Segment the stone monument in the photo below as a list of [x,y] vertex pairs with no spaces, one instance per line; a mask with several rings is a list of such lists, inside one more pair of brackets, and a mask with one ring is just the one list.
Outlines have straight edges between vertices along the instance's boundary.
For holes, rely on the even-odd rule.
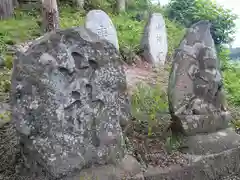
[[12,120],[16,126],[17,132],[20,137],[20,142],[22,154],[24,161],[24,167],[32,173],[38,173],[42,168],[52,179],[56,179],[71,175],[75,172],[79,172],[83,169],[95,165],[115,164],[121,161],[125,155],[125,144],[122,129],[128,122],[130,114],[130,109],[126,91],[126,79],[124,70],[121,63],[119,54],[114,46],[110,43],[104,40],[99,40],[96,34],[83,27],[61,30],[47,34],[34,42],[25,53],[19,53],[14,63],[11,92]]
[[141,48],[143,51],[143,55],[146,60],[154,65],[158,66],[159,65],[164,65],[166,58],[168,50],[167,34],[166,29],[165,22],[163,16],[159,13],[155,13],[151,14],[145,27],[143,36],[141,42]]
[[223,80],[220,68],[220,63],[217,56],[213,39],[210,32],[211,24],[207,21],[201,21],[191,26],[186,34],[179,47],[176,51],[169,80],[169,87],[168,91],[170,112],[173,120],[172,129],[175,132],[182,132],[185,136],[183,143],[182,151],[191,159],[192,167],[199,167],[191,172],[192,179],[220,179],[221,176],[226,175],[231,172],[238,172],[240,168],[239,164],[240,150],[240,137],[233,129],[228,126],[231,119],[231,115],[227,110],[225,97],[223,87]]
[[114,45],[117,50],[119,49],[118,39],[117,34],[117,32],[113,23],[109,16],[103,11],[101,10],[90,10],[86,16],[85,27],[90,30],[96,34],[101,38],[99,39],[103,39],[107,40]]

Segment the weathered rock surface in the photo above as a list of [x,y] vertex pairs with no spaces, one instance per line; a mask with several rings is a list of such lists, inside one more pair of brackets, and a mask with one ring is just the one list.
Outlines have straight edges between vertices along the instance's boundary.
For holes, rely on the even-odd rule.
[[226,176],[222,178],[220,179],[222,180],[240,180],[240,176],[238,175],[228,175],[230,176]]
[[194,136],[190,136],[188,137],[184,140],[184,145],[189,148],[181,150],[182,151],[189,154],[200,155],[205,155],[221,153],[230,149],[237,149],[240,145],[240,135],[236,133],[235,132],[232,128],[228,128],[228,129],[221,130],[213,133],[205,134],[199,134]]
[[150,62],[155,66],[164,64],[166,60],[166,56],[168,51],[167,32],[166,31],[165,22],[163,16],[159,13],[154,13],[150,15],[150,16],[144,30],[144,34],[141,41],[141,48],[143,51],[143,55],[146,60]]
[[[18,142],[18,138],[16,134],[16,131],[13,124],[11,123],[4,123],[4,125],[0,124],[0,173],[4,171],[10,171],[14,170],[16,158],[17,153],[19,153]],[[0,180],[1,178],[1,173],[0,175]]]
[[192,26],[188,31],[175,55],[169,82],[168,92],[169,96],[169,104],[170,110],[178,128],[184,131],[185,134],[192,135],[199,133],[205,133],[211,131],[213,132],[222,129],[226,128],[231,117],[225,106],[225,96],[223,92],[223,84],[219,61],[216,54],[214,42],[210,33],[210,23],[207,21],[200,21]]
[[236,149],[231,149],[227,151],[224,151],[220,153],[207,155],[208,156],[202,156],[188,155],[189,161],[189,165],[187,166],[182,167],[178,166],[173,166],[165,169],[157,168],[148,168],[144,174],[145,180],[157,180],[161,179],[168,180],[218,180],[224,177],[225,176],[237,173],[240,171],[239,161],[240,163],[240,149],[238,148]]
[[116,163],[124,157],[125,143],[123,137],[121,125],[125,125],[129,118],[129,105],[126,93],[126,79],[119,55],[115,47],[110,42],[99,40],[98,36],[85,28],[82,27],[73,29],[60,30],[55,33],[50,33],[34,42],[25,53],[20,53],[15,60],[12,77],[12,119],[16,126],[17,131],[20,137],[22,155],[25,160],[25,167],[31,169],[31,172],[38,172],[39,169],[43,169],[53,178],[59,178],[95,164],[102,165],[109,163]]
[[85,27],[90,30],[94,33],[96,34],[101,38],[99,39],[104,39],[108,41],[114,45],[116,49],[119,49],[118,39],[117,34],[117,32],[113,23],[109,16],[103,11],[101,10],[90,10],[86,16]]
[[83,170],[80,174],[69,178],[70,179],[63,179],[66,180],[77,180],[81,179],[101,180],[124,180],[122,179],[131,180],[135,179],[138,180],[144,180],[143,175],[140,164],[136,161],[136,159],[129,155],[126,155],[124,159],[116,166],[111,165],[107,165],[103,166],[95,167]]
[[[177,132],[183,132],[185,135],[181,150],[189,160],[189,166],[181,167],[174,167],[157,174],[153,179],[162,178],[167,180],[174,179],[209,180],[217,180],[228,175],[238,173],[240,169],[240,136],[232,129],[227,127],[231,118],[230,114],[226,109],[225,96],[223,92],[223,81],[220,69],[220,64],[216,54],[213,40],[210,31],[210,23],[207,21],[201,21],[191,26],[181,43],[179,48],[176,52],[169,81],[168,93],[169,99],[169,107],[173,120],[173,130]],[[151,177],[158,171],[148,171],[147,176]]]

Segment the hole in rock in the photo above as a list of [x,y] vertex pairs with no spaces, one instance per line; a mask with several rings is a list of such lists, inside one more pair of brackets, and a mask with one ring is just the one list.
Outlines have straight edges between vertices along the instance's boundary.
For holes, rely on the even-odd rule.
[[74,109],[75,108],[80,108],[82,106],[82,102],[81,101],[77,99],[78,100],[76,100],[72,103],[63,109],[66,111],[70,111]]
[[77,91],[72,91],[72,97],[75,99],[80,99],[80,93]]
[[93,132],[92,139],[92,143],[95,147],[99,147],[100,145],[100,140],[97,135],[96,124],[95,120],[92,126],[92,134]]
[[76,68],[78,69],[82,69],[87,68],[89,67],[88,63],[84,62],[86,61],[84,56],[80,54],[77,52],[72,52],[72,56],[74,60]]
[[92,85],[88,84],[86,84],[86,89],[88,93],[88,95],[91,99],[92,97]]
[[60,72],[64,75],[69,75],[69,72],[67,68],[63,67],[60,67],[58,68]]
[[94,100],[92,102],[92,106],[94,110],[95,113],[96,111],[96,114],[100,114],[103,109],[104,105],[105,105],[103,101],[99,99]]
[[94,70],[98,68],[98,66],[97,62],[93,60],[89,60],[89,64]]

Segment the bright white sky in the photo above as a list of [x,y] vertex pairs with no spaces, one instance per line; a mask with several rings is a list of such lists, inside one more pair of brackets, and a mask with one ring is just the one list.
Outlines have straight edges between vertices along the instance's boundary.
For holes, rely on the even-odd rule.
[[[225,7],[232,10],[232,12],[238,15],[239,17],[239,19],[235,21],[236,25],[236,30],[235,39],[232,45],[234,47],[240,47],[240,9],[239,11],[240,7],[240,1],[238,0],[215,0],[216,2]],[[160,2],[161,5],[165,5],[170,1],[168,0],[152,0],[152,2]]]

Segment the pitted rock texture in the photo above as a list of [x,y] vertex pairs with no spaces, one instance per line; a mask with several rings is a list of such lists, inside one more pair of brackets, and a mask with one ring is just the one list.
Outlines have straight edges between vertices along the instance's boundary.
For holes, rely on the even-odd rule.
[[90,10],[86,16],[86,18],[85,27],[98,35],[100,39],[103,39],[108,41],[114,45],[116,49],[119,49],[119,47],[117,33],[116,29],[111,19],[110,18],[104,11],[100,10]]
[[177,131],[182,130],[187,134],[192,135],[198,133],[202,133],[211,131],[213,132],[219,129],[225,128],[231,118],[229,113],[227,112],[225,102],[225,96],[223,90],[223,81],[220,69],[220,64],[216,54],[214,42],[210,33],[210,23],[207,21],[201,21],[191,26],[181,43],[179,49],[176,50],[169,81],[168,93],[169,99],[169,109],[175,121],[176,128],[177,126]]
[[205,154],[203,155],[217,154],[222,152],[227,151],[230,149],[238,149],[239,146],[240,148],[240,135],[235,132],[233,128],[228,128],[226,129],[211,133],[200,134],[193,136],[189,136],[182,139],[182,141],[185,147],[189,147],[188,148],[184,149],[183,147],[182,152],[188,154],[201,155]]
[[25,160],[25,166],[36,172],[41,167],[54,178],[58,178],[94,164],[98,164],[115,163],[123,158],[125,151],[125,145],[122,130],[122,125],[126,125],[130,114],[129,102],[126,93],[126,79],[119,55],[116,49],[111,43],[99,39],[96,34],[82,27],[64,30],[60,30],[54,33],[50,33],[39,39],[24,53],[18,55],[14,62],[12,78],[12,99],[11,103],[12,107],[12,119],[16,126],[17,131],[20,136],[20,140],[22,149],[22,153]]
[[168,48],[167,35],[165,23],[163,16],[159,13],[154,13],[152,14],[151,14],[145,27],[143,36],[141,42],[141,48],[143,51],[143,55],[145,59],[146,60],[151,63],[155,66],[161,66],[165,64]]

